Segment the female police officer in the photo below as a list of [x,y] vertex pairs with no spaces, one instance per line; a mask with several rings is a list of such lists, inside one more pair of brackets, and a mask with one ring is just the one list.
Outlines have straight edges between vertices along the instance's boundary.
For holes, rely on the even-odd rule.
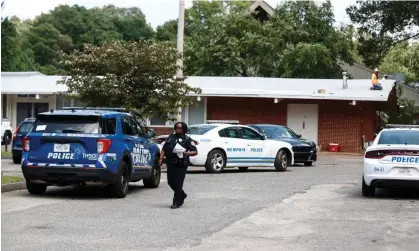
[[[177,122],[174,127],[175,133],[171,134],[167,139],[162,149],[159,162],[161,166],[164,157],[166,157],[167,173],[168,184],[174,192],[173,204],[172,204],[171,208],[174,209],[178,208],[183,205],[185,198],[186,200],[187,194],[183,190],[183,185],[189,163],[189,156],[193,156],[197,155],[197,151],[196,147],[192,143],[192,139],[187,136],[186,135],[188,129],[186,124],[182,122]],[[179,157],[179,155],[174,152],[175,147],[179,148],[179,146],[184,148],[183,156]]]

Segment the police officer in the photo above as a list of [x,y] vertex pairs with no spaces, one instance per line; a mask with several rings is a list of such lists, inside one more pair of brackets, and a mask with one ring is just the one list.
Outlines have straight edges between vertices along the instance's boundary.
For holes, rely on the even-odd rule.
[[[183,190],[183,185],[189,163],[189,157],[197,155],[197,148],[192,144],[193,140],[186,135],[188,129],[186,123],[181,122],[177,122],[174,127],[175,132],[168,137],[162,149],[159,162],[161,166],[164,157],[166,157],[167,173],[168,184],[174,192],[173,204],[172,204],[171,208],[174,209],[178,208],[183,205],[187,195]],[[176,153],[174,151],[175,147],[178,148],[180,147],[185,149],[185,151],[181,157]]]

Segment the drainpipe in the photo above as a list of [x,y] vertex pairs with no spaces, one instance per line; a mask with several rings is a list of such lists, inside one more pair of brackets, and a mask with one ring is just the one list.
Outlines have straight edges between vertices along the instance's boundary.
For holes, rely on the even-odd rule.
[[347,89],[348,87],[347,78],[348,80],[347,73],[348,72],[342,72],[343,76],[343,89]]

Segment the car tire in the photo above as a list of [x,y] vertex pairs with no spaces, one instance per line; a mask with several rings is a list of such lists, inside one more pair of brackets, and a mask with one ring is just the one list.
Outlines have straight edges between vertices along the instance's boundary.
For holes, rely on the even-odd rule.
[[305,162],[304,165],[305,166],[309,167],[313,165],[313,162]]
[[238,167],[240,172],[247,172],[248,171],[248,167]]
[[121,161],[120,163],[118,172],[116,182],[113,184],[108,185],[108,189],[111,196],[111,197],[118,198],[125,198],[128,192],[129,178],[129,172],[127,163],[125,161]]
[[20,156],[13,156],[12,159],[13,159],[13,163],[16,164],[21,164],[22,157]]
[[287,170],[288,164],[288,158],[287,154],[285,150],[279,150],[276,157],[274,166],[275,166],[276,171],[283,172],[284,172]]
[[226,165],[226,158],[223,152],[217,149],[213,150],[208,154],[207,160],[205,164],[205,169],[210,173],[221,173],[224,169]]
[[366,185],[364,178],[363,176],[362,181],[362,195],[365,197],[373,197],[375,194],[375,187],[370,186]]
[[47,188],[47,185],[45,184],[36,184],[29,181],[26,181],[26,188],[29,193],[35,195],[39,195],[44,194]]
[[143,179],[144,187],[149,188],[158,188],[160,183],[161,177],[161,168],[157,161],[154,162],[156,162],[152,168],[151,172],[152,172],[151,178]]

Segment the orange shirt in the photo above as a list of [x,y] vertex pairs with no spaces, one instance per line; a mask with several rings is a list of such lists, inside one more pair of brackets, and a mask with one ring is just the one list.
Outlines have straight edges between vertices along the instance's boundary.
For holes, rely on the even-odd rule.
[[378,84],[378,77],[374,72],[372,75],[372,85],[374,86]]

